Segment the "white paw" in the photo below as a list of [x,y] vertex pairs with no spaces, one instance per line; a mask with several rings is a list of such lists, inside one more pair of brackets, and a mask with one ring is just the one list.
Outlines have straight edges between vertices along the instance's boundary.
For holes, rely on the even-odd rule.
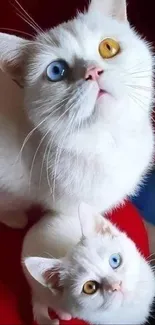
[[59,325],[59,323],[60,323],[58,319],[51,319],[47,317],[46,319],[43,315],[43,317],[39,316],[40,317],[36,317],[35,319],[38,325]]
[[72,319],[72,316],[68,313],[58,310],[57,309],[56,313],[61,320],[68,321]]

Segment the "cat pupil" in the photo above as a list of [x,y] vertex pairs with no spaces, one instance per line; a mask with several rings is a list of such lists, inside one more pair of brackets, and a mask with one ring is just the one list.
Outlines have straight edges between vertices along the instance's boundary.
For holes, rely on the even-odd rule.
[[109,44],[106,44],[107,49],[108,49],[110,52],[111,48]]
[[90,284],[88,285],[88,289],[91,289],[89,290],[94,289],[92,288],[96,285]]
[[53,73],[55,74],[59,74],[60,72],[60,71],[59,67],[55,66],[53,68]]
[[116,263],[117,263],[117,259],[115,258],[113,258],[113,262]]

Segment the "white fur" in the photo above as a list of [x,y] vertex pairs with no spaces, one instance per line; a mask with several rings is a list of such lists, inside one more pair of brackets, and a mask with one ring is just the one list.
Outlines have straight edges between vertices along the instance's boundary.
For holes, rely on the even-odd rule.
[[[133,242],[129,239],[125,233],[120,232],[117,228],[104,218],[91,212],[85,207],[85,213],[81,212],[81,225],[85,238],[81,239],[82,234],[80,224],[78,217],[61,215],[49,216],[31,228],[25,238],[23,248],[22,259],[24,271],[32,290],[32,300],[34,315],[39,324],[52,324],[47,312],[48,307],[55,311],[61,319],[68,319],[71,317],[77,317],[90,323],[99,324],[142,324],[147,320],[155,293],[155,279],[151,268],[139,252]],[[111,284],[118,281],[122,283],[122,292],[108,293],[102,289],[90,296],[81,292],[85,281],[94,280],[100,283],[106,280]],[[122,264],[117,270],[113,270],[109,264],[109,257],[115,253],[120,253],[122,257]],[[59,278],[55,285],[55,274]],[[48,270],[48,277],[44,276]]]
[[[30,137],[26,143],[27,153],[22,156],[22,164],[20,177],[14,173],[8,181],[8,169],[4,161],[0,166],[0,178],[6,190],[15,193],[15,197],[41,202],[51,208],[57,209],[66,214],[77,211],[78,204],[82,201],[92,204],[100,211],[106,211],[120,203],[129,195],[135,193],[137,186],[141,181],[152,160],[153,148],[153,133],[151,123],[151,111],[153,99],[153,63],[152,54],[148,44],[130,26],[126,18],[125,0],[116,1],[112,0],[92,0],[88,12],[79,15],[74,19],[38,36],[34,41],[23,41],[18,38],[0,34],[0,55],[2,68],[16,77],[23,76],[25,107],[35,131],[30,133]],[[93,63],[103,69],[104,73],[100,77],[98,85],[109,93],[97,100],[98,86],[96,82],[81,79],[70,83],[64,81],[57,83],[47,81],[45,73],[47,65],[52,61],[60,58],[64,59],[79,72],[83,61],[88,66]],[[107,37],[115,39],[120,43],[121,53],[112,59],[106,60],[102,59],[98,50],[100,42]],[[5,146],[6,136],[16,143],[16,153],[20,151],[21,145],[14,136],[13,132],[5,133],[3,137]],[[23,123],[18,128],[19,134],[18,138],[23,139]],[[8,157],[8,162],[14,162],[12,150]],[[16,183],[16,193],[14,189],[13,183]],[[35,143],[34,135],[38,135]],[[18,164],[13,165],[18,170]]]

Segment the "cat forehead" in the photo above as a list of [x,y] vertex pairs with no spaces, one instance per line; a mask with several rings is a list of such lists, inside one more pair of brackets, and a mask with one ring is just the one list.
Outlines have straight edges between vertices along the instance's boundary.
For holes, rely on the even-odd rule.
[[131,249],[131,251],[136,250],[136,248],[133,242],[123,233],[121,233],[117,236],[113,236],[107,233],[108,234],[103,235],[99,235],[92,238],[88,238],[84,239],[81,243],[76,246],[73,251],[73,255],[75,254],[76,258],[80,263],[80,257],[81,255],[87,259],[87,257],[91,256],[91,258],[92,258],[98,255],[99,257],[103,258],[108,255],[116,253],[121,253],[123,254]]
[[66,23],[64,23],[44,33],[39,34],[34,41],[34,42],[29,51],[27,66],[27,82],[32,83],[38,80],[49,64],[53,61],[60,59],[65,60],[73,70],[72,74],[77,78],[78,74],[83,75],[83,70],[89,65],[98,64],[104,69],[109,68],[109,65],[114,63],[102,59],[99,52],[99,45],[102,40],[109,37],[114,39],[119,42],[122,50],[120,56],[116,57],[114,64],[121,65],[123,64],[127,66],[133,65],[133,60],[139,60],[139,56],[141,57],[141,61],[149,66],[150,70],[152,67],[152,56],[146,43],[140,39],[140,38],[127,23],[121,23],[109,17],[105,17],[99,13],[90,15],[86,13],[87,14],[81,14],[76,18]]
[[123,35],[129,34],[128,37],[133,37],[133,33],[131,33],[130,29],[127,24],[124,23],[122,29],[122,24],[110,18],[104,17],[101,14],[93,19],[89,19],[89,17],[86,13],[85,15],[80,15],[76,18],[66,23],[62,23],[62,24],[52,29],[45,33],[38,35],[36,42],[36,46],[39,42],[41,52],[47,50],[47,53],[52,51],[51,55],[56,56],[58,55],[64,57],[64,51],[66,51],[67,57],[71,60],[75,54],[79,58],[81,58],[85,55],[87,59],[92,59],[92,54],[98,54],[98,50],[99,42],[108,37],[114,38],[119,41],[119,40],[126,41],[126,35],[123,40]]

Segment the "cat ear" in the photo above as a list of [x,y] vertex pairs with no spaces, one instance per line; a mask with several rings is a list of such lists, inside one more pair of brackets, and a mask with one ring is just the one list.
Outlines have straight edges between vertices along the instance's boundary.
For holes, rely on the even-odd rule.
[[97,212],[95,208],[85,203],[81,203],[79,207],[79,217],[81,225],[82,234],[86,237],[88,237],[95,234],[100,228],[101,223],[102,225],[102,226],[106,223],[107,223],[105,218]]
[[27,59],[29,48],[30,50],[30,45],[32,42],[21,38],[16,36],[3,33],[0,33],[0,69],[11,76],[12,79],[16,80],[19,84],[23,85],[24,73],[25,63]]
[[107,233],[112,235],[115,236],[119,234],[119,230],[106,218],[104,217],[100,214],[96,212],[96,209],[85,203],[81,203],[79,207],[79,216],[81,224],[82,232],[85,237],[90,237],[88,236],[94,235],[98,233],[105,235]]
[[102,14],[113,17],[118,20],[124,21],[127,20],[127,7],[126,0],[91,0],[91,2],[89,8],[89,12],[99,11],[104,13]]
[[58,259],[54,259],[38,257],[28,257],[24,260],[24,264],[31,276],[37,281],[44,286],[54,290],[58,290],[60,289],[59,284],[60,277],[59,276],[62,269],[62,261]]

